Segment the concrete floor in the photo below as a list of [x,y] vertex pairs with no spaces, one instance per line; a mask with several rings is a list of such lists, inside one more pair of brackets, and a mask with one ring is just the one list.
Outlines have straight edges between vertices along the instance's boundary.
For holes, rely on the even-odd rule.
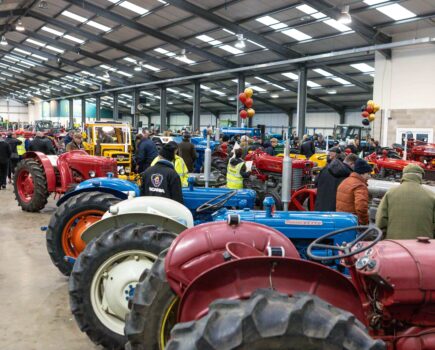
[[49,219],[55,208],[54,200],[50,200],[46,208],[40,213],[25,213],[17,206],[11,184],[7,190],[0,190],[0,237],[3,243],[0,244],[0,350],[90,350],[101,349],[88,340],[87,336],[79,330],[70,312],[68,293],[68,279],[60,274],[51,261],[47,252],[45,242],[45,232],[40,232],[40,227],[48,225]]

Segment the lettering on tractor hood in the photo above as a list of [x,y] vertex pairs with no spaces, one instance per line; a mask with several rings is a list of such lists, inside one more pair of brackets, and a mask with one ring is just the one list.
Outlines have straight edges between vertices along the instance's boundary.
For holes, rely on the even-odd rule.
[[285,220],[285,224],[287,225],[291,225],[310,226],[322,226],[323,224],[323,222],[322,221],[306,220]]

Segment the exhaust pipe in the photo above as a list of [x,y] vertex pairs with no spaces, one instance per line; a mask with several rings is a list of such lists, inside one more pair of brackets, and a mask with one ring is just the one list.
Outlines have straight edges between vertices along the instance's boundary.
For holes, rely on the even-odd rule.
[[207,145],[204,156],[204,174],[205,184],[205,188],[208,188],[209,186],[210,177],[211,169],[211,158],[210,139],[210,135],[207,135]]
[[283,205],[283,210],[288,212],[288,208],[290,201],[290,197],[292,177],[292,161],[289,155],[289,139],[287,133],[286,137],[284,155],[283,161],[282,180],[282,189],[281,198]]

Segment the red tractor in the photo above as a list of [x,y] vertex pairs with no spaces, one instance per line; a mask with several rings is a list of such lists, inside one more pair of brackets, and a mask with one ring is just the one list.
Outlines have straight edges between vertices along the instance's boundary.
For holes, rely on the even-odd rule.
[[226,349],[270,349],[303,350],[314,349],[381,350],[435,350],[435,280],[434,275],[435,257],[433,253],[435,241],[423,237],[416,240],[381,240],[382,232],[375,227],[357,227],[361,234],[353,241],[337,247],[329,243],[332,237],[343,234],[346,229],[329,233],[312,242],[308,249],[309,258],[321,261],[338,259],[349,270],[351,278],[319,263],[301,259],[293,244],[280,233],[263,225],[242,222],[230,217],[228,223],[209,223],[187,229],[176,238],[168,250],[162,253],[149,271],[143,273],[142,280],[135,289],[131,312],[127,317],[125,331],[129,341],[127,348],[131,350],[146,349],[189,350]]
[[407,157],[409,160],[421,162],[424,166],[425,171],[425,179],[432,181],[435,181],[435,144],[414,144],[407,152]]
[[16,199],[23,210],[29,212],[36,212],[44,208],[50,194],[61,195],[65,193],[75,185],[85,180],[95,177],[106,177],[108,173],[117,174],[117,165],[116,160],[103,157],[90,156],[84,151],[80,150],[63,154],[59,156],[52,155],[48,155],[38,152],[29,152],[25,153],[24,158],[16,167],[14,178],[14,190]]
[[[270,156],[265,152],[259,149],[247,154],[245,161],[252,161],[251,174],[250,178],[245,182],[245,187],[256,190],[259,203],[262,203],[263,199],[267,196],[273,197],[276,204],[277,209],[281,210],[283,206],[281,199],[283,157]],[[306,210],[306,203],[309,210],[314,210],[316,191],[313,186],[312,170],[314,166],[313,162],[307,160],[293,159],[292,164],[291,199],[289,206],[289,210]]]

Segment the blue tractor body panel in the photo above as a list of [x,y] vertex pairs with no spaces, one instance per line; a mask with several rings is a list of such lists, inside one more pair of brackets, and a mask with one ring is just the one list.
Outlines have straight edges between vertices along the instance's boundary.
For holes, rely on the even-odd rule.
[[220,133],[221,135],[234,136],[239,135],[241,136],[246,135],[250,137],[261,137],[261,130],[257,128],[252,128],[232,127],[222,127],[224,128],[220,128]]
[[[204,163],[205,151],[207,147],[207,140],[202,137],[193,137],[191,138],[191,142],[195,147],[195,149],[197,154],[197,158],[194,165],[194,172],[196,173],[200,173]],[[210,143],[210,147],[212,153],[220,144],[220,142],[211,140]]]

